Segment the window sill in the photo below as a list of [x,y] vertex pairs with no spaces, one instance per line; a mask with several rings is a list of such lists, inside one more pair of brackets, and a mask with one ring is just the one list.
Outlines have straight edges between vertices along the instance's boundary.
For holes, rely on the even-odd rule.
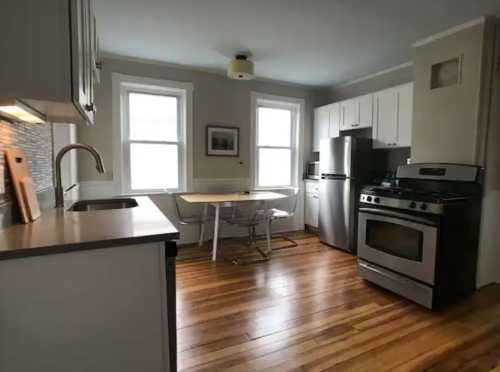
[[167,191],[153,191],[149,192],[128,192],[122,193],[118,196],[130,197],[149,196],[156,195],[160,196],[161,195],[170,195],[173,193],[178,192],[176,191],[171,191],[173,192]]

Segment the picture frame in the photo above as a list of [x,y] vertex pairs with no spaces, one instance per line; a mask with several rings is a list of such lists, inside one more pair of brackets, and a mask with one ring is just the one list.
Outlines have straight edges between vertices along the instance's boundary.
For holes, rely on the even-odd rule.
[[206,155],[209,156],[234,157],[239,157],[239,127],[233,127],[217,125],[212,125],[208,124],[206,128]]

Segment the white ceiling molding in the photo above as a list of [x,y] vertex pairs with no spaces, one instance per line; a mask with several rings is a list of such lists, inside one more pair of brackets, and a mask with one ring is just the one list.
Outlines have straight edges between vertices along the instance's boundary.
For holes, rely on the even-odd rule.
[[412,44],[413,47],[419,47],[451,35],[452,35],[461,31],[475,26],[484,23],[487,17],[481,17],[453,27],[425,38],[420,40],[413,43]]
[[336,85],[332,88],[341,88],[365,81],[376,77],[396,71],[402,69],[413,66],[413,61],[409,61],[402,64],[371,74],[343,83],[339,85]]
[[[102,59],[106,59],[152,65],[184,70],[184,71],[203,72],[222,76],[227,78],[227,70],[196,66],[178,64],[149,59],[127,56],[106,52],[101,52]],[[272,84],[315,91],[325,87],[323,87],[312,85],[301,84],[297,83],[265,78],[256,76],[254,81]]]

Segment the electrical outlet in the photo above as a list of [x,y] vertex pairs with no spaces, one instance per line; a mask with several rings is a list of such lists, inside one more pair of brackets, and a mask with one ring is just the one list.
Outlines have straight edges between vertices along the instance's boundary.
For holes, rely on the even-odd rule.
[[0,165],[0,195],[5,193],[5,175],[4,166],[2,165]]

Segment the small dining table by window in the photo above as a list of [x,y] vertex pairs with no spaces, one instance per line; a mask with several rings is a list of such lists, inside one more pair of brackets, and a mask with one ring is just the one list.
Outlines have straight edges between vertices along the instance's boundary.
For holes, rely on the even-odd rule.
[[181,195],[181,198],[185,201],[189,203],[204,204],[204,217],[206,217],[208,213],[208,206],[210,205],[215,208],[215,213],[213,241],[212,261],[216,260],[220,219],[220,207],[229,207],[239,202],[258,201],[271,201],[286,198],[287,195],[271,191],[252,191],[250,192],[215,193],[194,193]]

